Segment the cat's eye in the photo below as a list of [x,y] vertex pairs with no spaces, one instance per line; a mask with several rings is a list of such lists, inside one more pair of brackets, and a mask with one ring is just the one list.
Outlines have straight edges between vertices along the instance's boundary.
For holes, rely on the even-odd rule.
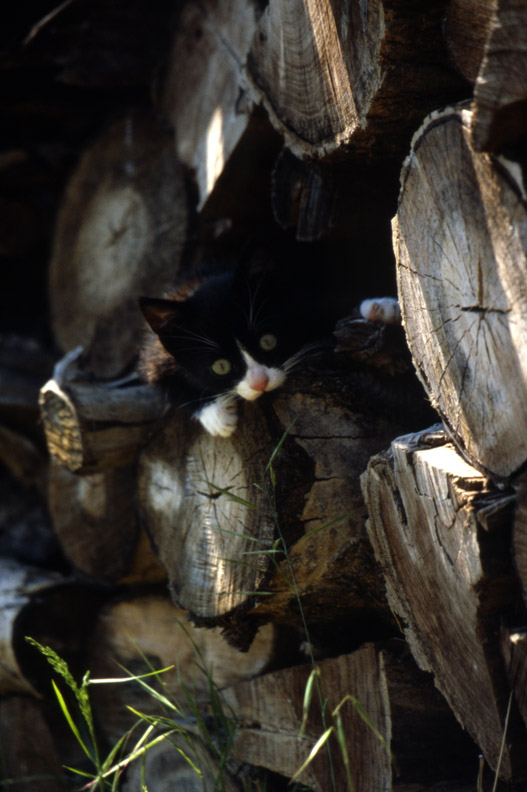
[[217,359],[211,366],[211,368],[214,373],[218,375],[225,375],[229,373],[231,369],[231,364],[229,360],[225,359]]
[[276,347],[278,342],[276,336],[270,333],[269,333],[262,336],[259,341],[260,346],[263,350],[267,351],[271,351]]

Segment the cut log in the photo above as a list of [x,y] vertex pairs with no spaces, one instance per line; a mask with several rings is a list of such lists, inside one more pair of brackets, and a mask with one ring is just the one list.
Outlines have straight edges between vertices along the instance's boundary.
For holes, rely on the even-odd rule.
[[76,473],[91,474],[118,467],[134,464],[156,421],[163,412],[163,400],[154,390],[140,383],[137,378],[113,381],[98,381],[87,377],[78,367],[70,352],[55,368],[54,377],[43,386],[40,393],[39,404],[49,453],[54,461],[68,470]]
[[33,792],[56,792],[66,780],[55,742],[45,719],[40,703],[26,696],[11,696],[0,699],[0,783],[11,779],[13,788],[29,790]]
[[499,0],[451,0],[448,4],[445,25],[445,37],[450,56],[457,69],[470,83],[474,84],[478,76],[487,43],[492,22]]
[[524,204],[505,173],[486,155],[475,152],[471,144],[472,113],[461,106],[432,114],[413,138],[412,150],[403,169],[399,209],[392,224],[400,301],[408,342],[420,378],[462,453],[477,467],[499,478],[507,478],[527,461],[527,356],[523,348],[527,325],[527,217]]
[[[514,493],[493,488],[485,477],[461,458],[441,429],[400,438],[393,442],[390,451],[373,458],[363,478],[363,491],[370,515],[368,531],[378,561],[383,568],[389,601],[394,611],[403,621],[409,645],[420,667],[433,672],[436,685],[445,697],[462,726],[470,733],[493,768],[497,766],[508,699],[508,689],[499,644],[499,627],[502,620],[515,611],[519,597],[510,559],[509,547]],[[523,771],[520,745],[525,735],[509,732],[501,768],[503,776],[508,778]]]
[[[317,792],[332,790],[358,789],[362,792],[377,792],[392,789],[392,781],[421,782],[420,790],[428,788],[425,783],[463,776],[475,761],[475,748],[461,730],[427,674],[419,671],[406,652],[403,644],[389,648],[368,644],[354,653],[318,663],[323,700],[327,701],[324,724],[316,689],[312,694],[304,732],[300,734],[304,708],[304,695],[311,670],[311,665],[298,666],[262,676],[250,682],[243,682],[225,691],[224,696],[240,723],[232,754],[241,761],[265,767],[289,777],[299,770],[325,729],[336,725],[331,713],[339,706],[353,786],[348,786],[340,749],[334,734],[329,741],[333,769],[331,770],[327,743],[299,777],[301,781]],[[442,747],[439,755],[436,748],[439,739]]]
[[147,117],[132,113],[109,127],[83,156],[69,183],[58,218],[50,270],[50,299],[53,329],[57,341],[65,353],[80,345],[85,351],[85,369],[98,377],[118,377],[134,360],[144,324],[137,306],[137,296],[146,293],[162,294],[173,283],[186,241],[188,217],[187,197],[182,170],[175,158],[171,136]]
[[321,157],[349,144],[357,152],[381,151],[399,154],[422,117],[434,107],[452,100],[452,92],[457,90],[457,79],[447,64],[441,31],[444,2],[429,3],[417,13],[415,2],[394,2],[387,0],[369,3],[367,9],[358,4],[336,4],[326,0],[297,0],[287,3],[271,0],[260,20],[247,62],[248,72],[257,97],[261,98],[275,127],[283,134],[288,148],[299,157]]
[[[133,562],[135,558],[140,535],[135,506],[135,469],[131,467],[117,468],[113,470],[79,477],[55,465],[51,465],[49,481],[49,507],[55,534],[59,539],[63,552],[77,572],[91,580],[101,582],[116,582],[123,576],[133,574]],[[142,560],[142,570],[146,577],[143,582],[155,582],[164,579],[163,569],[149,552]]]
[[50,667],[34,648],[27,644],[25,638],[29,636],[51,647],[67,660],[77,657],[80,650],[85,651],[84,641],[87,637],[96,612],[104,597],[102,591],[68,581],[60,574],[25,566],[8,559],[0,559],[0,695],[14,692],[35,693],[49,690]]
[[178,26],[168,67],[162,105],[175,130],[176,151],[179,159],[193,172],[198,191],[198,209],[202,208],[249,123],[252,105],[242,85],[242,69],[256,28],[257,16],[257,3],[253,0],[230,0],[221,4],[210,0],[198,3],[191,0],[183,5],[178,18]]
[[[254,605],[255,595],[261,607],[261,617],[300,622],[296,606],[289,608],[295,597],[289,574],[278,571],[271,588],[267,582],[282,559],[283,545],[273,547],[278,523],[286,547],[302,541],[294,568],[300,590],[309,591],[313,617],[327,623],[329,606],[333,610],[337,598],[347,615],[386,611],[379,589],[380,579],[372,560],[364,528],[365,511],[358,481],[368,459],[388,442],[402,425],[415,427],[425,407],[420,390],[416,395],[413,373],[389,374],[386,369],[352,362],[351,351],[323,357],[276,392],[255,403],[241,403],[238,427],[232,438],[214,438],[204,432],[199,424],[176,412],[169,415],[141,456],[139,470],[139,499],[142,522],[148,530],[168,572],[174,599],[200,623],[227,625],[239,647],[250,642],[251,630],[241,613]],[[370,342],[383,331],[362,321],[356,325],[366,330]],[[273,479],[268,464],[286,434],[285,441],[272,465]],[[236,612],[241,619],[239,635],[235,635]]]
[[[168,596],[163,594],[144,594],[109,604],[101,613],[94,632],[88,662],[93,678],[123,678],[123,668],[131,673],[138,674],[170,667],[160,678],[166,695],[178,705],[181,718],[191,715],[186,696],[190,696],[200,710],[205,713],[210,709],[211,695],[211,680],[217,690],[251,678],[265,671],[275,658],[277,629],[269,624],[260,630],[248,652],[242,654],[228,645],[218,629],[210,630],[194,628],[187,620],[185,611],[174,607]],[[113,743],[135,722],[136,716],[129,711],[128,706],[152,716],[160,714],[160,704],[136,682],[124,684],[97,685],[92,688],[92,695],[104,732]],[[158,687],[152,678],[149,682]]]
[[527,131],[527,30],[526,21],[527,5],[525,0],[496,0],[496,9],[489,29],[484,56],[474,89],[474,106],[475,114],[472,133],[474,147],[480,151],[495,151],[505,144],[515,143],[520,138],[524,144]]

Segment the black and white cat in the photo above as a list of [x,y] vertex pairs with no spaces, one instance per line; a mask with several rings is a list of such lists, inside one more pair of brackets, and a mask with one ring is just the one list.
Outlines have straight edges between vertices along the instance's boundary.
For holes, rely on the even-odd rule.
[[[285,268],[271,262],[258,261],[231,267],[185,284],[168,299],[140,297],[140,307],[152,331],[143,348],[139,368],[145,380],[163,389],[172,403],[189,409],[211,435],[228,437],[235,431],[237,423],[236,401],[240,399],[252,401],[282,385],[290,372],[307,356],[323,346],[338,318],[331,309],[320,304],[320,294],[309,285],[295,283]],[[398,322],[400,317],[398,303],[393,297],[362,301],[360,308],[362,316],[371,321]]]

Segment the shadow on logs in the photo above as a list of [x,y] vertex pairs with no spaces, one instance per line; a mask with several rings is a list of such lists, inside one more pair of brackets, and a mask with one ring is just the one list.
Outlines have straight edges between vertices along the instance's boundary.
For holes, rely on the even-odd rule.
[[[376,625],[394,629],[380,574],[374,561],[364,527],[366,513],[358,480],[370,457],[387,446],[395,436],[430,421],[430,414],[409,365],[401,328],[380,328],[360,320],[347,320],[338,326],[338,350],[323,352],[280,390],[254,403],[240,403],[239,427],[231,439],[213,438],[178,410],[168,414],[141,455],[139,466],[139,498],[141,518],[167,570],[174,601],[187,610],[198,625],[223,627],[229,640],[240,649],[247,649],[259,624],[269,621],[301,627],[298,595],[309,625],[325,625],[324,643],[332,638],[326,634],[331,622]],[[294,583],[283,547],[287,547]]]

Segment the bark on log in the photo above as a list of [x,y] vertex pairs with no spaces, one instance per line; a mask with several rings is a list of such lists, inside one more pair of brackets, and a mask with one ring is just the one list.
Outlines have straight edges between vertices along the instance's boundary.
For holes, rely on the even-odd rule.
[[[240,646],[249,644],[252,630],[242,614],[258,600],[261,619],[294,620],[289,606],[295,597],[280,571],[269,589],[268,579],[282,560],[280,545],[271,554],[278,524],[289,549],[300,539],[295,565],[299,590],[312,593],[308,598],[314,619],[327,623],[327,606],[334,608],[338,589],[341,584],[342,614],[386,614],[378,576],[364,532],[365,511],[358,481],[368,459],[390,440],[402,425],[415,427],[422,412],[421,391],[416,395],[412,372],[395,374],[353,361],[351,351],[327,355],[293,379],[283,389],[253,404],[241,403],[238,429],[230,439],[214,438],[176,411],[167,418],[141,456],[139,471],[139,498],[141,517],[167,569],[174,599],[201,623],[228,625],[232,640]],[[286,431],[287,438],[273,464],[275,487],[270,478],[268,464]],[[357,322],[371,341],[383,332],[365,322]]]
[[493,17],[497,8],[499,0],[449,0],[445,24],[445,37],[450,57],[458,70],[472,85],[476,82],[483,59]]
[[[210,675],[219,689],[256,676],[266,670],[275,658],[277,629],[270,625],[260,629],[248,653],[241,654],[227,643],[218,630],[206,630],[193,627],[186,619],[186,612],[174,606],[167,595],[150,593],[128,598],[108,605],[100,614],[91,644],[88,661],[92,676],[106,678],[123,677],[123,667],[134,674],[149,673],[145,658],[154,669],[172,668],[160,676],[170,697],[179,704],[181,712],[191,716],[185,694],[190,694],[192,699],[204,713],[210,709],[211,688],[206,673]],[[131,706],[144,713],[154,715],[159,714],[159,703],[136,683],[128,684],[100,685],[93,688],[93,698],[104,732],[111,741],[116,741],[137,719],[126,707]]]
[[[363,491],[370,515],[368,531],[377,559],[384,571],[389,603],[406,624],[405,632],[415,658],[423,669],[432,671],[437,686],[444,695],[462,726],[471,734],[493,768],[497,765],[508,695],[504,665],[501,659],[498,634],[500,622],[518,606],[519,597],[510,559],[509,545],[514,495],[493,488],[488,480],[459,456],[442,430],[401,437],[392,444],[390,451],[373,458],[363,478]],[[522,757],[515,753],[524,738],[510,731],[501,769],[506,779],[524,770]]]
[[349,144],[355,152],[364,154],[373,150],[399,154],[421,118],[434,107],[452,100],[452,92],[457,90],[457,79],[447,64],[441,32],[444,4],[440,2],[428,3],[425,8],[412,2],[401,3],[388,0],[369,3],[367,9],[357,4],[337,4],[327,0],[298,0],[285,4],[277,0],[272,0],[262,15],[248,58],[247,69],[257,97],[261,98],[275,127],[284,135],[287,147],[298,156],[321,157]]
[[40,390],[39,404],[49,453],[54,461],[68,470],[80,474],[93,474],[113,468],[134,464],[153,427],[163,410],[163,400],[157,393],[134,378],[114,381],[98,381],[88,377],[77,366],[77,361],[70,352],[55,368],[54,376]]
[[198,191],[198,210],[203,207],[225,165],[248,126],[252,108],[242,84],[242,69],[256,26],[258,9],[255,0],[232,0],[222,3],[206,0],[198,4],[191,1],[184,4],[179,14],[177,30],[169,63],[162,101],[163,109],[174,127],[178,159],[193,172]]
[[69,351],[80,345],[84,350],[86,371],[107,378],[119,376],[134,360],[144,324],[137,306],[137,297],[146,292],[161,293],[170,286],[175,278],[187,235],[188,214],[186,190],[182,170],[174,157],[172,137],[146,116],[130,114],[109,127],[84,154],[68,186],[58,218],[50,270],[50,297],[53,331],[62,351]]
[[409,345],[419,376],[459,448],[473,464],[499,478],[507,478],[527,461],[527,357],[524,351],[527,309],[527,218],[525,207],[508,177],[488,155],[476,153],[471,144],[472,113],[461,106],[432,114],[413,138],[412,150],[403,169],[399,209],[392,223],[400,302]]
[[474,148],[479,151],[495,151],[505,144],[515,142],[520,138],[524,143],[527,132],[527,28],[526,23],[527,3],[523,0],[497,0],[495,13],[490,26],[485,52],[474,90],[474,106],[475,114],[472,133]]
[[[304,694],[311,671],[311,665],[298,666],[262,676],[250,682],[243,682],[225,691],[224,696],[240,722],[233,753],[241,761],[271,769],[289,778],[298,771],[325,729],[336,724],[332,712],[339,704],[354,789],[366,792],[392,789],[392,782],[421,782],[420,790],[435,781],[462,777],[475,759],[475,748],[461,730],[428,676],[417,669],[402,645],[382,648],[367,644],[356,652],[320,662],[318,666],[323,697],[327,700],[324,725],[316,692],[312,694],[304,734],[299,735],[304,709]],[[333,784],[326,744],[299,779],[317,792],[349,789],[338,743],[333,736],[329,739],[335,780]],[[442,747],[440,757],[437,751],[438,739]],[[370,722],[362,718],[359,707]]]

